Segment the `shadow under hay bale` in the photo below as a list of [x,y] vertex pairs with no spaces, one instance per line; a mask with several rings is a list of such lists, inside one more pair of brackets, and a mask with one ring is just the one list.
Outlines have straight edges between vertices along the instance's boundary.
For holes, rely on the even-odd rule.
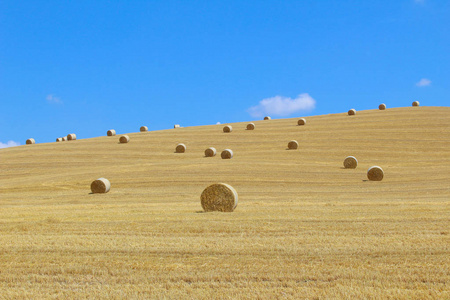
[[216,183],[218,184],[213,184],[204,189],[201,195],[201,205],[205,212],[213,211],[228,212],[232,212],[237,207],[238,201],[238,195],[235,189],[231,186],[227,184],[223,183]]

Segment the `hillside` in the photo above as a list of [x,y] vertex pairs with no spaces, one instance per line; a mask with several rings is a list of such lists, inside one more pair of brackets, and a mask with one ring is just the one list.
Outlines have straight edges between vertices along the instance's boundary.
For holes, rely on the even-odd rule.
[[[103,297],[108,298],[186,298],[201,299],[224,298],[385,298],[408,299],[449,298],[450,268],[450,107],[406,107],[380,110],[358,111],[354,117],[346,113],[308,117],[306,126],[297,126],[297,118],[255,121],[256,130],[244,130],[247,122],[228,124],[233,126],[232,133],[223,133],[220,125],[181,128],[159,131],[129,133],[130,143],[118,144],[120,134],[66,142],[28,145],[0,150],[0,294],[6,297],[61,298]],[[229,183],[239,193],[239,204],[233,213],[202,213],[199,194],[209,185],[217,182]],[[90,183],[100,177],[109,178],[112,188],[108,194],[90,194]],[[382,167],[386,175],[381,182],[367,181],[366,170],[374,164]],[[356,169],[343,169],[343,159],[351,154],[360,162]],[[221,160],[220,151],[227,148],[234,150],[233,159]],[[215,146],[219,154],[211,158],[204,157],[204,149]],[[188,146],[185,154],[174,153],[175,147],[180,141]],[[287,143],[295,138],[299,143],[299,150],[287,150]]]

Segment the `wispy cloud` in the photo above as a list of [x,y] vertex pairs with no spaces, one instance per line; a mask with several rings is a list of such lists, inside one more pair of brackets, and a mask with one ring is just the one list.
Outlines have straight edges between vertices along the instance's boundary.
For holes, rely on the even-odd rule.
[[422,78],[419,82],[416,83],[416,86],[420,87],[424,87],[432,85],[431,84],[431,80],[430,80],[426,78]]
[[315,108],[316,101],[307,93],[304,93],[299,95],[293,99],[289,97],[277,96],[261,100],[258,105],[249,108],[247,111],[252,117],[261,117],[265,115],[287,116],[293,113],[303,111],[309,111]]
[[17,142],[11,140],[6,143],[4,143],[0,142],[0,148],[6,148],[10,147],[19,146],[20,144],[21,143]]
[[46,99],[48,103],[55,104],[61,104],[63,103],[61,99],[60,98],[53,95],[54,94],[50,94],[46,96]]

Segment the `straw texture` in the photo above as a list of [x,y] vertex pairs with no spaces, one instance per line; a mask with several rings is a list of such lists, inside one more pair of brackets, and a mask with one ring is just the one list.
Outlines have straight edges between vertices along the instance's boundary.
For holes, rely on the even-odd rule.
[[107,131],[107,136],[115,136],[116,135],[116,131],[113,129]]
[[141,126],[140,129],[141,132],[147,132],[148,131],[148,127],[146,126]]
[[232,212],[237,207],[238,201],[238,195],[235,189],[231,186],[227,184],[223,183],[217,183],[209,186],[202,192],[201,197],[201,205],[204,211],[209,211]]
[[70,140],[68,141],[72,140],[76,140],[77,139],[76,135],[72,133],[73,134],[68,134],[67,136],[67,140]]
[[255,128],[255,124],[254,123],[251,123],[247,124],[247,125],[246,129],[249,130],[254,130]]
[[297,123],[299,124],[297,125],[305,125],[306,123],[306,119],[302,118],[300,118]]
[[355,115],[356,114],[356,110],[355,109],[351,109],[348,111],[348,115]]
[[35,140],[32,138],[30,138],[26,140],[26,144],[35,144]]
[[227,133],[232,132],[232,126],[228,125],[227,125],[223,127],[223,132]]
[[414,101],[412,104],[412,106],[419,106],[420,105],[419,101]]
[[386,109],[386,105],[383,103],[382,102],[379,106],[379,110],[385,110]]

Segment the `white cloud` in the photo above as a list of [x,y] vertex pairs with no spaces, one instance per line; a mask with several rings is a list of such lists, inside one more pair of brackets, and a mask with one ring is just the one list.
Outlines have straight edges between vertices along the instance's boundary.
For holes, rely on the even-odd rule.
[[19,146],[20,144],[21,143],[17,142],[11,140],[6,143],[4,143],[0,142],[0,148],[6,148],[10,147]]
[[55,104],[61,104],[63,103],[61,99],[60,98],[53,95],[54,94],[50,94],[46,96],[46,99],[48,103]]
[[422,78],[419,82],[416,83],[416,86],[421,87],[430,86],[431,82],[432,81],[426,78]]
[[252,117],[261,117],[266,115],[287,116],[293,113],[303,111],[309,111],[315,108],[316,101],[307,93],[304,93],[299,95],[293,99],[289,97],[277,96],[261,100],[258,105],[249,108],[247,111]]

